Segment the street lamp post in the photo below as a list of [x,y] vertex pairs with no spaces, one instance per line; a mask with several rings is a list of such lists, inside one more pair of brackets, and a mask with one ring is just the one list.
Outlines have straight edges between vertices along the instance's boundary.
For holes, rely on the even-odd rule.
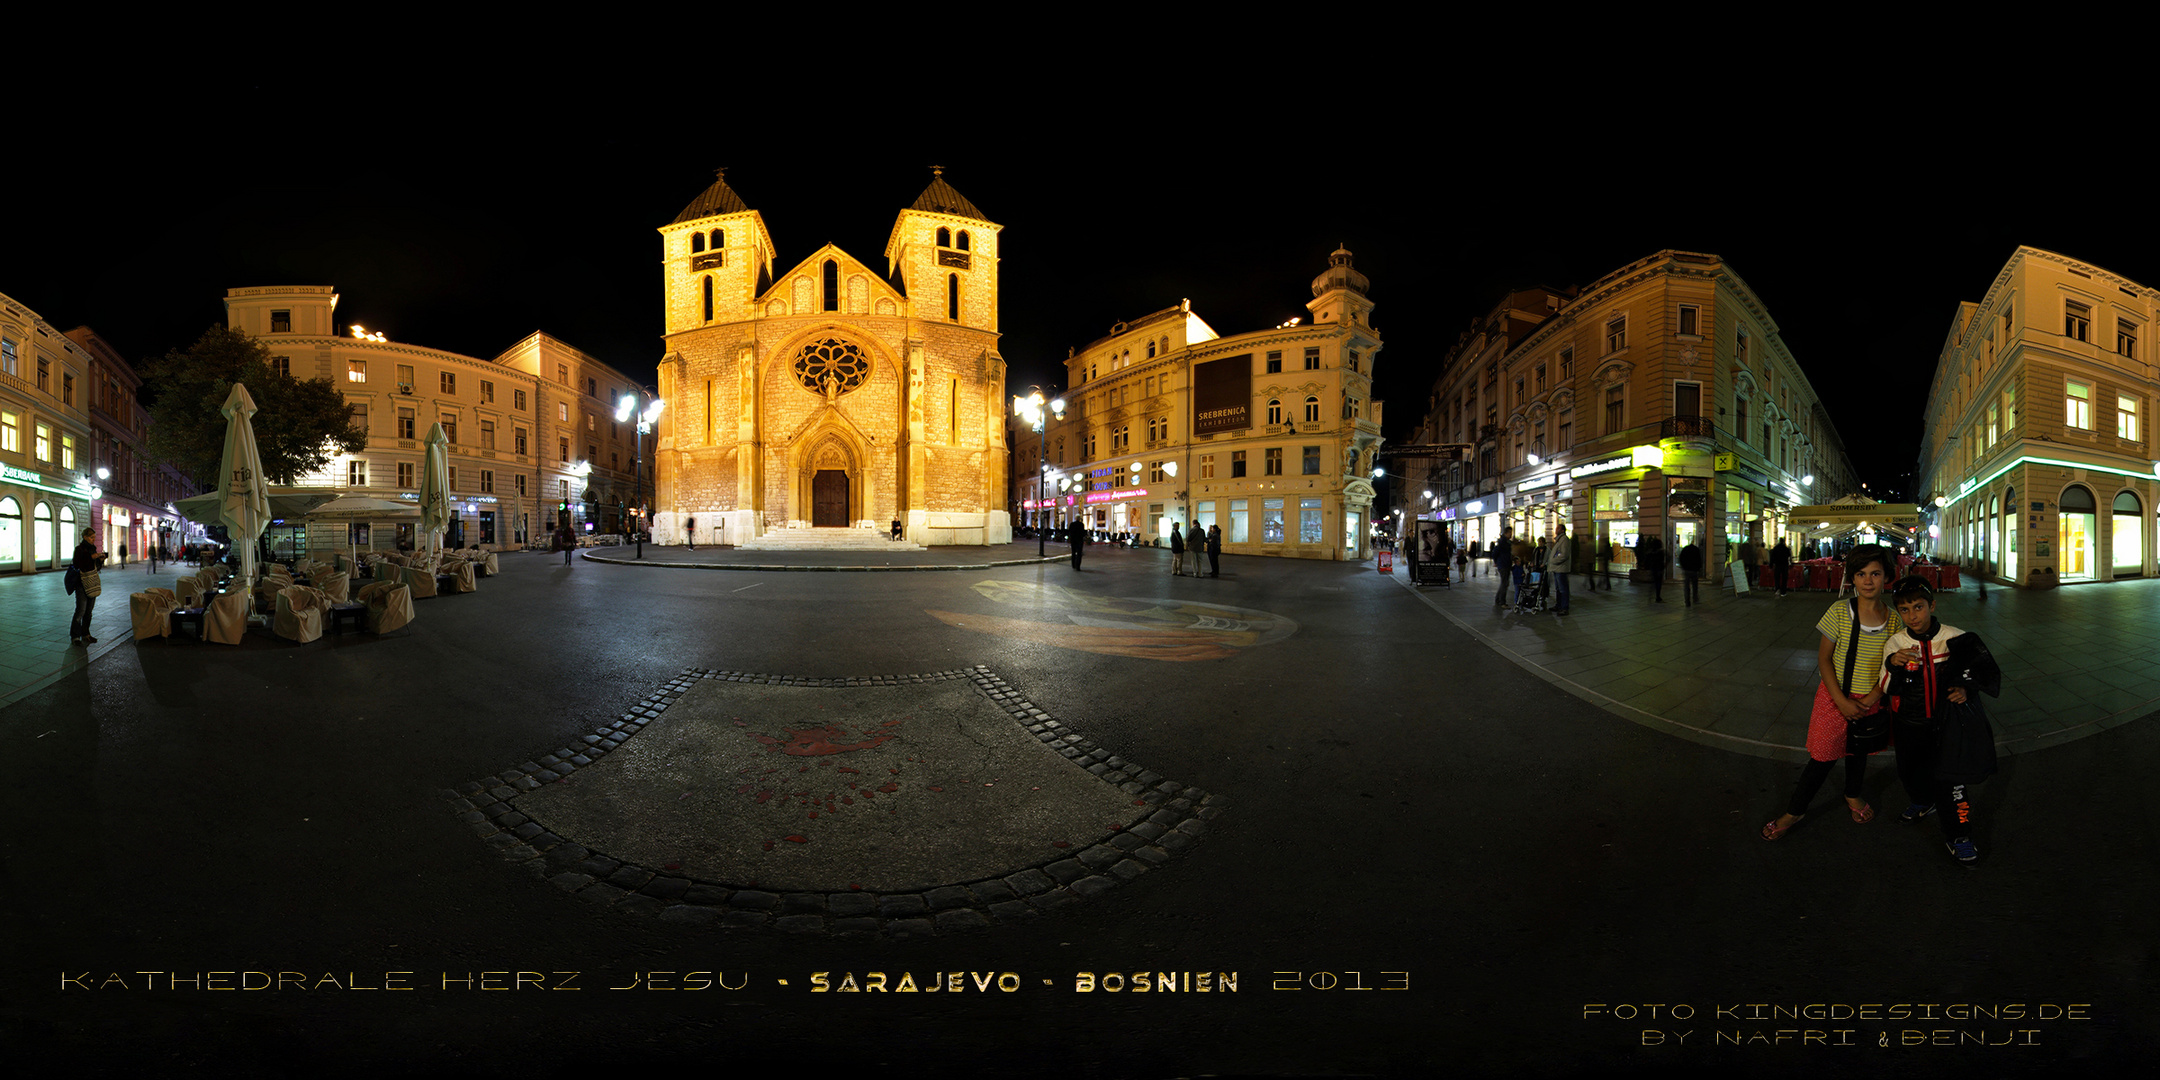
[[[633,464],[637,507],[639,511],[638,526],[635,530],[635,558],[642,559],[642,537],[648,516],[642,498],[642,444],[644,436],[652,429],[664,407],[664,401],[653,397],[643,412],[638,415],[636,427],[637,437],[637,449]],[[636,397],[632,394],[625,394],[620,398],[615,414],[617,422],[627,422],[636,408]]]
[[[1038,536],[1038,555],[1043,558],[1046,553],[1046,538],[1041,522],[1045,490],[1046,457],[1045,442],[1045,399],[1039,387],[1031,387],[1029,395],[1013,397],[1015,416],[1025,418],[1038,436],[1038,459],[1036,513],[1036,529]],[[1048,413],[1061,420],[1066,404],[1061,397],[1047,401]]]

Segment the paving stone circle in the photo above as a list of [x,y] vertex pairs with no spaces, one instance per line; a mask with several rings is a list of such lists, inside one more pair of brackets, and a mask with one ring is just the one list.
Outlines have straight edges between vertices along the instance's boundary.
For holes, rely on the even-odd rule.
[[[1223,797],[1177,783],[1101,748],[1034,704],[983,665],[915,675],[816,678],[691,668],[672,679],[605,726],[569,745],[439,794],[489,849],[569,893],[610,908],[693,927],[848,937],[900,937],[951,934],[1031,919],[1061,906],[1094,898],[1161,865],[1202,838],[1228,804]],[[861,892],[782,892],[702,880],[617,859],[559,837],[517,810],[517,797],[589,766],[636,735],[701,679],[812,688],[871,687],[967,680],[1029,733],[1107,784],[1157,809],[1102,843],[1056,856],[998,877],[897,894]]]

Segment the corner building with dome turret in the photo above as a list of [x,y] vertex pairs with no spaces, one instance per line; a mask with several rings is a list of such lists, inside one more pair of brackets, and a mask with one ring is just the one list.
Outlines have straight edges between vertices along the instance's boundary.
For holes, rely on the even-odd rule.
[[879,269],[830,244],[784,268],[760,213],[746,205],[722,176],[663,229],[666,350],[657,372],[664,401],[656,452],[655,539],[679,543],[686,519],[696,518],[697,542],[737,544],[777,529],[833,526],[885,531],[897,520],[910,540],[923,545],[982,545],[1011,539],[1005,496],[1004,362],[998,351],[998,226],[938,174],[915,202],[898,213]]

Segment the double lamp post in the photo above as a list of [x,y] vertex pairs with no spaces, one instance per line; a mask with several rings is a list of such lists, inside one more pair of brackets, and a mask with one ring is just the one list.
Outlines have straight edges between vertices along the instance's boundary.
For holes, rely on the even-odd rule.
[[1066,407],[1062,397],[1046,401],[1039,387],[1033,387],[1027,396],[1014,396],[1014,414],[1026,420],[1038,437],[1038,496],[1036,500],[1036,529],[1038,537],[1038,556],[1043,556],[1046,550],[1046,535],[1043,528],[1046,464],[1044,440],[1046,405],[1048,414],[1060,420]]
[[[636,558],[642,559],[642,538],[649,516],[645,511],[642,496],[642,444],[644,435],[651,431],[663,409],[665,403],[655,396],[637,417],[637,450],[633,465],[637,486],[636,504],[638,508],[638,523],[633,532],[636,537]],[[636,409],[636,395],[626,393],[620,399],[614,415],[617,423],[628,422]]]

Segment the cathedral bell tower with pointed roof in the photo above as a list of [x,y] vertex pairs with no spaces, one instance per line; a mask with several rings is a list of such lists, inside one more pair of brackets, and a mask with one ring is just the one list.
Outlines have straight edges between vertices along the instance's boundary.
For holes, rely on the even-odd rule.
[[934,170],[931,185],[896,219],[882,272],[829,242],[790,267],[780,263],[761,216],[721,176],[662,229],[667,350],[659,365],[660,393],[667,401],[656,452],[656,536],[680,540],[691,517],[709,542],[759,547],[818,543],[828,529],[883,532],[896,520],[914,543],[975,545],[1007,542],[1004,364],[997,350],[997,227]]

